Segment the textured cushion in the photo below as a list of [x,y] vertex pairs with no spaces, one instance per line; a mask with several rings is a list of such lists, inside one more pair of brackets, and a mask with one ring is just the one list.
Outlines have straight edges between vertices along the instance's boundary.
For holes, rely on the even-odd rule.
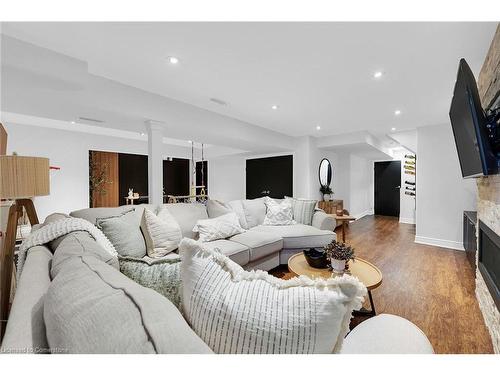
[[180,258],[174,259],[168,259],[166,258],[158,259],[154,262],[149,262],[144,259],[127,258],[119,258],[120,271],[132,280],[143,286],[154,290],[170,300],[177,308],[180,308],[181,298],[180,291],[181,287],[180,272]]
[[232,212],[231,208],[228,207],[223,203],[216,200],[211,200],[209,199],[206,204],[207,213],[209,218],[213,218],[221,216],[228,213]]
[[137,224],[139,225],[142,217],[142,213],[145,207],[156,213],[157,209],[156,205],[146,204],[142,204],[131,206],[129,205],[117,207],[107,207],[91,208],[83,209],[71,212],[69,216],[77,218],[82,218],[90,222],[95,225],[97,223],[97,219],[107,217],[119,216],[124,213],[130,211],[132,207],[136,213]]
[[381,314],[364,321],[353,329],[345,339],[341,352],[343,354],[433,354],[433,349],[431,344],[424,333],[413,323],[401,317],[388,314]]
[[52,278],[55,278],[57,274],[64,265],[67,260],[75,256],[81,256],[86,255],[93,256],[116,269],[119,269],[119,265],[118,258],[107,251],[95,241],[88,232],[79,231],[77,232],[72,232],[64,236],[55,250],[50,273]]
[[336,234],[334,232],[327,230],[321,230],[314,227],[301,224],[293,224],[295,225],[283,226],[266,226],[262,225],[252,228],[251,231],[270,233],[276,236],[283,238],[283,249],[301,249],[313,247],[322,247],[326,245],[336,238]]
[[247,229],[257,226],[262,224],[266,215],[266,206],[264,202],[264,198],[258,198],[251,200],[243,200],[242,203],[247,224]]
[[140,286],[112,267],[92,256],[75,256],[68,260],[52,282],[46,294],[44,306],[44,318],[47,329],[47,338],[51,348],[60,348],[71,353],[210,353],[210,350],[189,327],[179,312],[171,302],[153,290]]
[[227,203],[227,205],[232,211],[236,213],[239,219],[241,227],[245,229],[249,229],[248,224],[246,220],[246,218],[242,200],[235,200]]
[[197,203],[173,203],[171,204],[166,204],[162,206],[167,208],[172,215],[180,226],[183,237],[191,238],[195,238],[196,233],[193,232],[193,229],[197,221],[203,219],[208,219],[206,208],[203,204]]
[[249,263],[250,259],[250,248],[240,243],[227,240],[215,240],[217,241],[205,242],[204,245],[206,248],[219,251],[226,256],[239,265],[243,266]]
[[266,215],[263,222],[263,225],[291,225],[296,223],[293,219],[292,200],[290,199],[284,199],[279,203],[274,200],[270,198],[265,198],[264,202],[266,206]]
[[344,337],[347,332],[352,310],[360,307],[367,289],[355,278],[349,275],[334,278],[312,280],[304,276],[287,280],[278,279],[263,271],[246,272],[238,265],[220,253],[206,248],[201,242],[185,239],[180,244],[181,264],[181,277],[183,281],[183,310],[188,321],[196,333],[217,353],[330,353],[339,351]]
[[146,248],[145,241],[138,222],[137,221],[136,213],[134,209],[129,210],[119,216],[103,218],[99,218],[96,220],[96,224],[102,231],[114,246],[119,255],[124,256],[143,257],[146,253]]
[[216,218],[210,219],[199,220],[193,229],[194,232],[198,232],[200,241],[205,242],[211,241],[219,239],[224,239],[243,232],[245,231],[240,225],[236,214],[233,211],[232,213],[226,214]]
[[[53,213],[49,215],[48,215],[45,220],[43,224],[42,224],[36,229],[39,229],[44,226],[62,219],[69,218],[70,216],[66,214],[62,213]],[[48,246],[53,252],[58,247],[60,243],[64,238],[64,236],[61,237],[56,239],[52,241],[48,244]]]
[[304,199],[290,198],[292,200],[293,218],[297,223],[308,225],[312,225],[312,220],[317,202],[316,200],[308,200]]
[[147,209],[144,210],[141,224],[141,229],[145,239],[148,256],[153,258],[162,257],[178,248],[178,246],[182,238],[181,230],[177,222],[169,212],[167,208],[162,207],[157,215]]
[[250,261],[254,261],[280,251],[283,246],[283,242],[282,238],[271,233],[251,231],[247,231],[236,235],[230,238],[230,241],[237,242],[250,248],[249,252],[250,256]]

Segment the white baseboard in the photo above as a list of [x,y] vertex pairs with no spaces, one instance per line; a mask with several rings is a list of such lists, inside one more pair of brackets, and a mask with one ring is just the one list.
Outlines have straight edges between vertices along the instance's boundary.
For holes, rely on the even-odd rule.
[[456,250],[460,250],[464,251],[463,243],[461,242],[446,240],[426,237],[420,236],[415,236],[415,240],[414,242],[416,243],[435,246],[452,249]]
[[373,210],[367,210],[361,213],[355,214],[350,214],[356,218],[356,220],[363,218],[365,216],[373,215],[374,214]]
[[411,224],[416,224],[415,219],[412,217],[404,218],[406,217],[400,217],[399,220],[400,223]]

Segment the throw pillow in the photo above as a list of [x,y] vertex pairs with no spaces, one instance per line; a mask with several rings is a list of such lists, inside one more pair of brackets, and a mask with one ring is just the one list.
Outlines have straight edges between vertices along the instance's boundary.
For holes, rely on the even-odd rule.
[[140,227],[137,223],[137,218],[133,208],[118,216],[102,218],[97,218],[96,223],[97,227],[102,230],[106,236],[114,246],[119,255],[124,256],[130,256],[140,258],[146,255],[146,247],[144,238],[141,231]]
[[209,218],[213,218],[221,216],[228,213],[232,212],[232,210],[223,203],[216,200],[211,200],[209,199],[206,204],[207,213]]
[[326,279],[311,279],[305,276],[284,280],[276,278],[261,270],[248,272],[218,251],[208,249],[201,243],[184,238],[180,245],[182,290],[182,303],[184,315],[192,328],[215,353],[276,354],[336,353],[340,351],[344,336],[348,333],[352,310],[360,308],[367,289],[357,278],[347,275]]
[[263,224],[264,219],[266,214],[266,206],[264,202],[265,198],[264,197],[260,198],[243,200],[242,204],[247,225],[247,229]]
[[235,201],[231,201],[227,204],[231,210],[237,214],[241,227],[245,229],[249,229],[245,214],[245,210],[243,206],[243,201],[241,200],[233,200]]
[[162,207],[157,215],[148,209],[144,210],[141,223],[141,229],[146,242],[147,254],[150,257],[155,258],[162,257],[178,248],[178,246],[182,238],[181,230],[177,222],[167,209],[168,208]]
[[297,198],[285,197],[291,199],[292,201],[293,217],[296,222],[302,224],[308,225],[312,225],[312,220],[317,202],[316,200],[298,199]]
[[266,215],[263,222],[263,225],[291,225],[297,223],[293,220],[292,199],[285,199],[279,203],[272,199],[267,197],[265,201],[264,201],[267,208]]
[[192,232],[198,232],[200,241],[205,242],[228,238],[234,235],[242,233],[245,231],[240,225],[237,215],[233,212],[215,218],[209,219],[198,220]]
[[120,271],[132,280],[143,286],[154,290],[167,298],[179,309],[181,304],[181,296],[180,291],[181,287],[180,270],[180,258],[174,259],[156,259],[151,262],[146,260],[127,257],[126,258],[120,257],[119,262]]

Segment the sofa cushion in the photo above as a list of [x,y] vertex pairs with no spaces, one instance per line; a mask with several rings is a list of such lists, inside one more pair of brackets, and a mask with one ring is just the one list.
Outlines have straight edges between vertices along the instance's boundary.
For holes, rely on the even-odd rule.
[[245,231],[240,225],[237,216],[234,212],[230,212],[230,213],[211,219],[198,220],[192,231],[199,233],[199,240],[203,242],[207,242],[221,239],[225,239]]
[[312,220],[317,202],[316,200],[312,200],[292,198],[287,197],[292,200],[293,218],[298,224],[312,225]]
[[424,333],[413,323],[401,317],[388,314],[382,314],[366,320],[361,323],[352,330],[345,339],[341,352],[341,354],[433,354],[433,347]]
[[48,342],[51,348],[62,348],[70,353],[211,353],[210,349],[190,328],[180,313],[170,301],[151,289],[145,288],[129,279],[118,271],[93,256],[81,255],[67,260],[51,284],[45,297],[44,314]]
[[293,219],[292,199],[284,199],[279,203],[272,199],[267,197],[264,201],[266,208],[266,214],[262,225],[291,225],[296,223]]
[[127,211],[119,216],[115,216],[103,218],[98,218],[96,222],[97,227],[102,230],[105,235],[114,246],[119,255],[124,256],[131,256],[139,258],[146,255],[146,246],[144,237],[140,228],[140,224],[136,221],[136,212],[133,208],[129,211]]
[[321,230],[314,227],[302,224],[293,224],[295,225],[281,226],[268,226],[260,225],[249,230],[252,231],[269,233],[283,238],[283,249],[302,249],[314,247],[322,247],[326,245],[336,238],[336,234],[334,232],[327,230]]
[[265,198],[256,198],[258,199],[247,200],[243,200],[242,203],[247,224],[247,229],[254,227],[263,223],[266,215],[266,206],[264,202]]
[[264,354],[285,354],[330,353],[339,351],[344,337],[348,331],[352,310],[361,307],[366,288],[357,278],[348,275],[327,279],[320,279],[313,280],[304,276],[287,280],[278,279],[263,271],[245,271],[238,265],[220,253],[206,248],[205,244],[184,238],[180,245],[183,311],[192,328],[215,353]]
[[163,257],[169,253],[177,249],[182,237],[181,229],[176,221],[166,207],[161,207],[157,215],[148,209],[144,209],[141,224],[141,229],[145,239],[148,256],[154,258],[159,257]]
[[249,263],[250,259],[250,249],[243,244],[236,242],[228,240],[215,240],[217,241],[205,242],[204,245],[208,249],[221,251],[220,252],[239,265],[243,266]]
[[282,238],[271,233],[252,231],[247,231],[247,232],[236,235],[230,238],[230,241],[239,243],[248,247],[250,256],[250,261],[254,261],[280,251],[283,246],[283,242]]
[[209,218],[213,218],[221,216],[228,213],[232,212],[232,209],[223,203],[216,200],[213,200],[209,199],[206,204],[207,213]]
[[241,227],[245,229],[249,229],[246,219],[245,213],[243,205],[242,200],[235,200],[227,203],[227,206],[233,210],[237,215],[240,222]]
[[208,217],[205,205],[198,203],[172,203],[163,205],[165,207],[169,210],[170,214],[175,218],[181,229],[182,235],[184,237],[191,238],[195,238],[197,234],[192,231],[197,221],[203,219],[207,219]]
[[137,220],[137,225],[140,225],[142,214],[145,207],[152,211],[156,213],[157,211],[157,206],[150,204],[142,204],[138,205],[129,205],[117,207],[110,207],[88,208],[75,211],[71,212],[69,216],[77,218],[82,218],[90,222],[95,225],[98,218],[117,216],[129,211],[130,211],[132,207],[135,211]]

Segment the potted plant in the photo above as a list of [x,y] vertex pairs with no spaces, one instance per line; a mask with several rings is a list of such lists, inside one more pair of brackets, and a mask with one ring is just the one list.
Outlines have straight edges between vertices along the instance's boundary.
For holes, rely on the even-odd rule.
[[322,185],[320,188],[320,191],[323,195],[323,200],[325,201],[329,201],[331,198],[331,194],[333,194],[333,191],[330,186],[326,185]]
[[332,269],[335,273],[341,273],[345,271],[347,261],[351,259],[355,260],[354,250],[352,247],[348,246],[344,243],[336,242],[338,241],[334,240],[332,242],[324,247],[327,256],[330,261]]

